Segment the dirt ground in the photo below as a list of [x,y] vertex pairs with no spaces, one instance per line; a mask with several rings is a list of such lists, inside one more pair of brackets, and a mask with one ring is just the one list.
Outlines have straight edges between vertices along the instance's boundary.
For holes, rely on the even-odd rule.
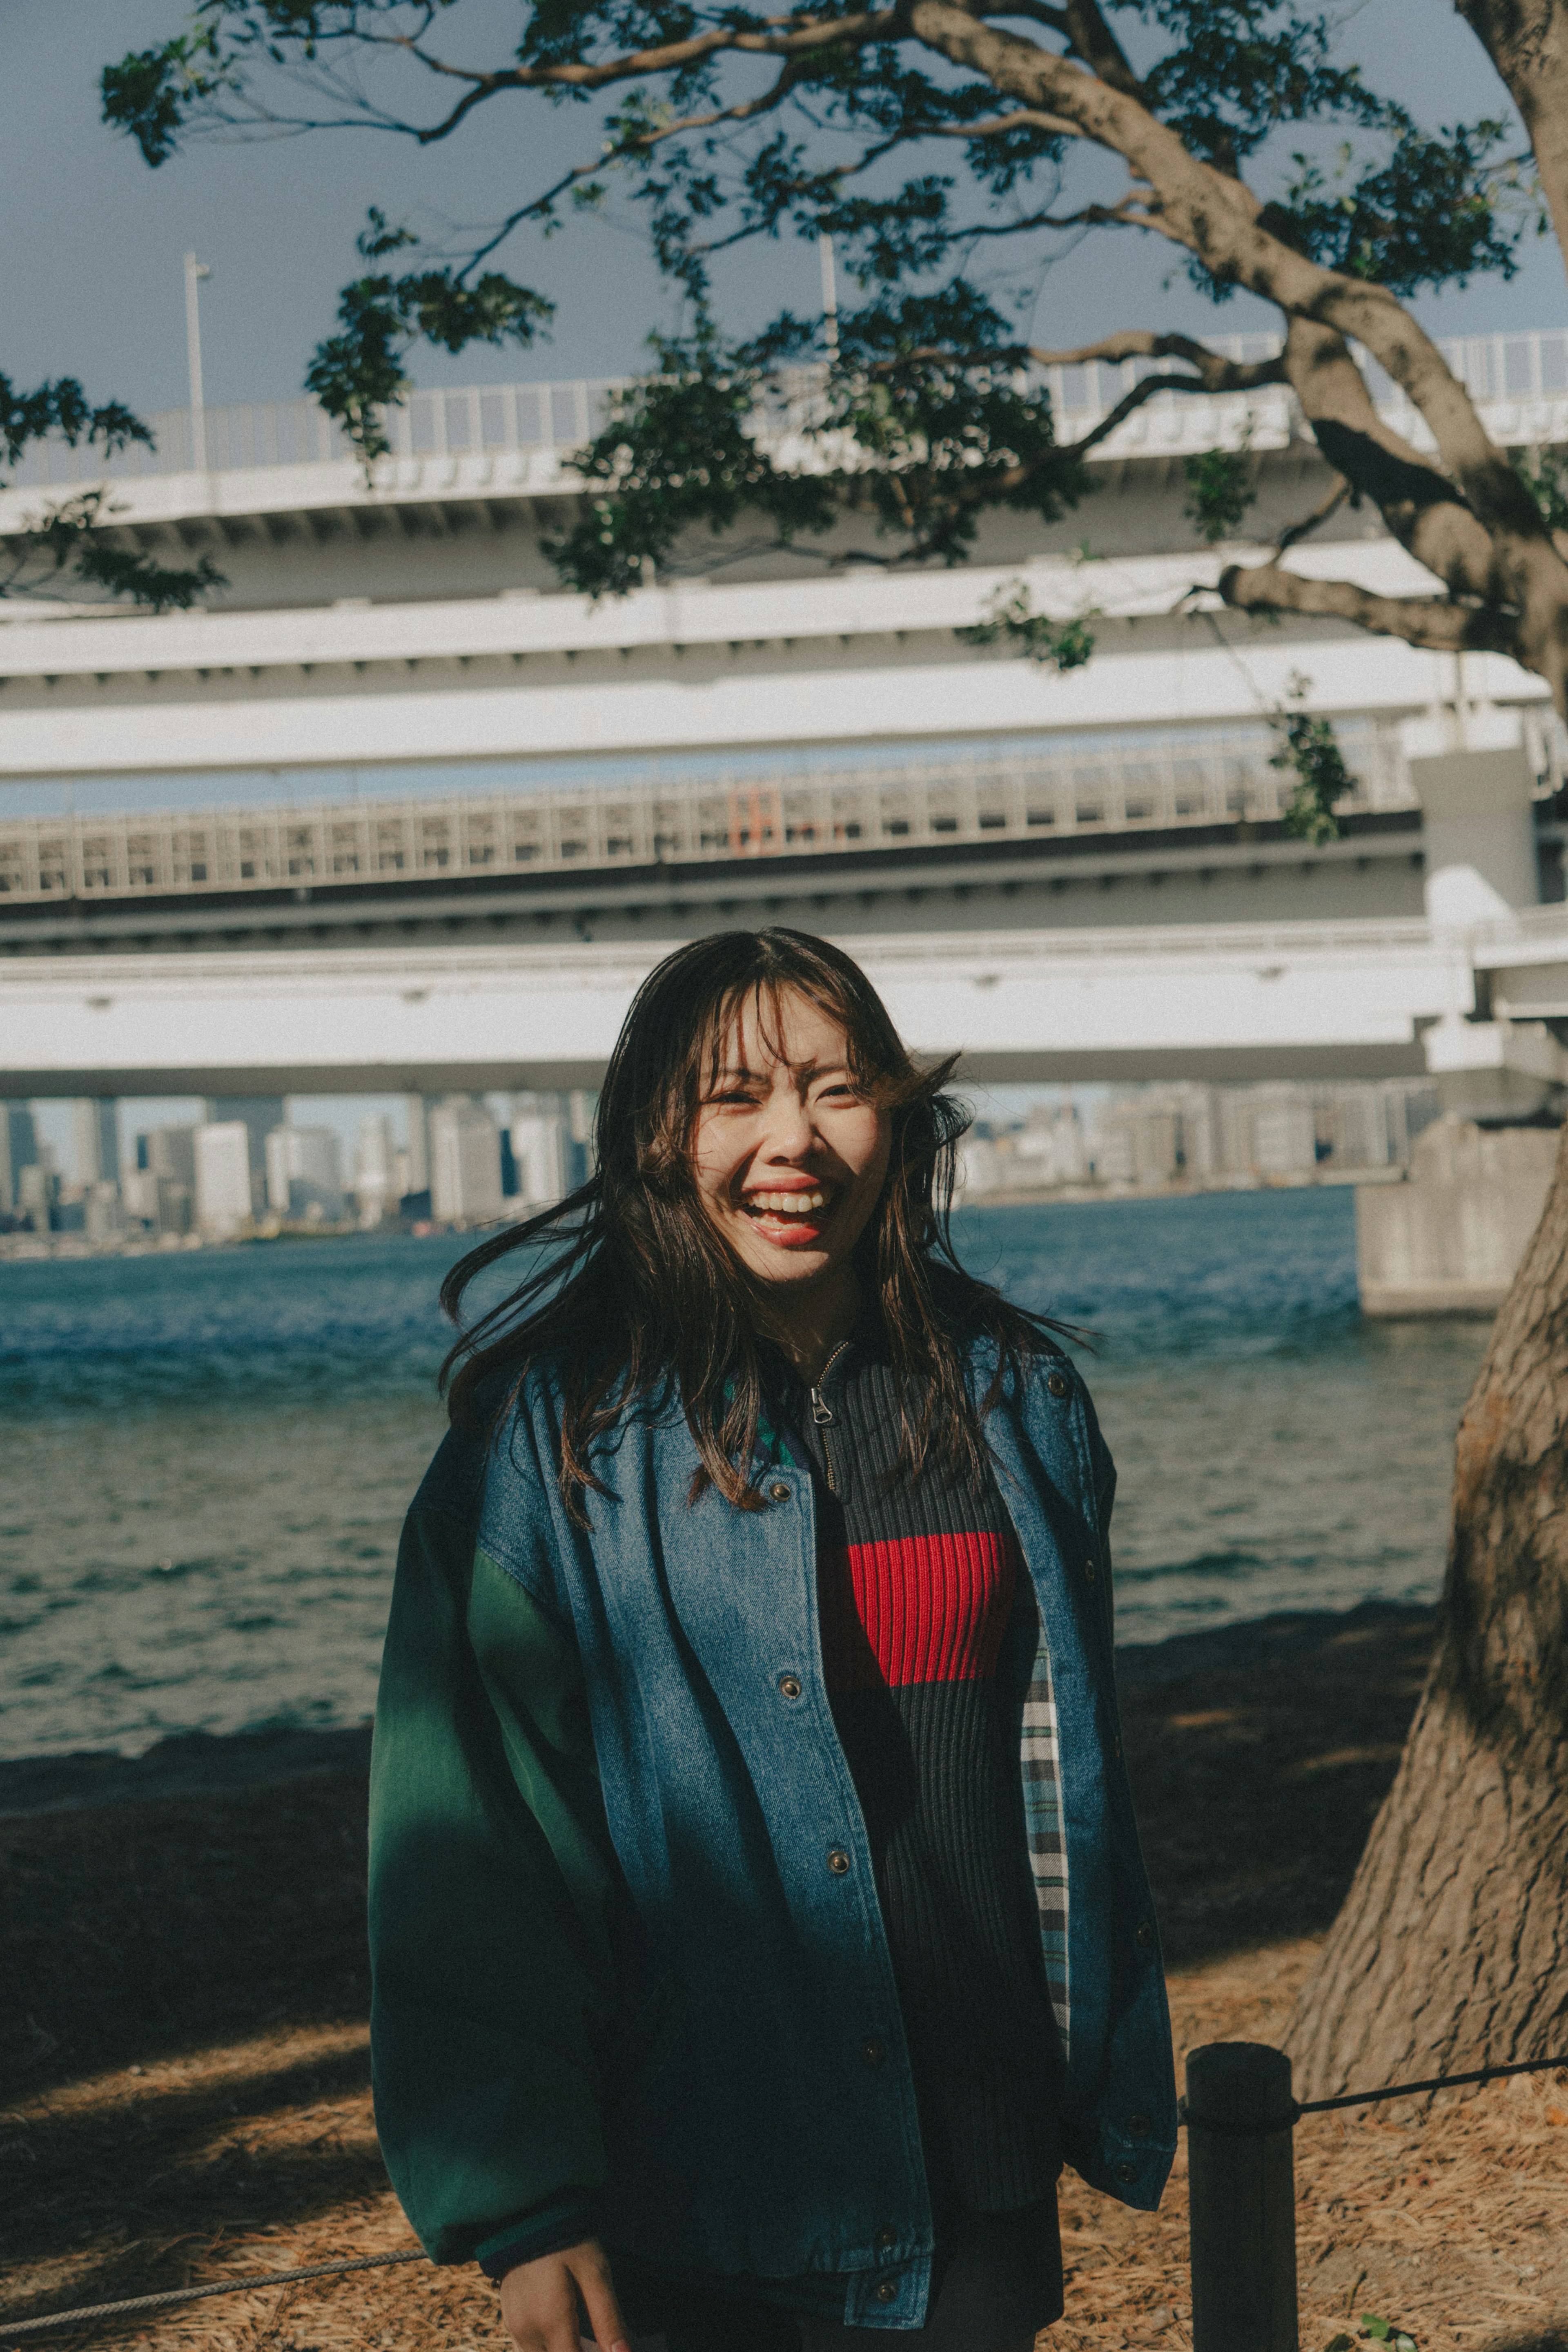
[[[0,2308],[5,2318],[413,2243],[379,2168],[368,2090],[362,1934],[363,1777],[340,1769],[283,1782],[0,1817],[7,1897],[0,1919]],[[1351,1875],[1370,1817],[1390,1779],[1424,1667],[1430,1626],[1419,1612],[1360,1611],[1343,1620],[1291,1619],[1124,1655],[1124,1730],[1167,1947],[1178,2052],[1214,2039],[1275,2039]],[[1370,2311],[1402,2325],[1419,2347],[1568,2348],[1568,2076],[1500,2084],[1425,2113],[1378,2108],[1304,2120],[1296,2133],[1301,2344],[1316,2352]],[[421,2261],[398,2269],[220,2299],[144,2318],[49,2333],[45,2344],[210,2347],[215,2352],[439,2352],[501,2345],[493,2293],[474,2272],[438,2271]],[[1069,2316],[1040,2343],[1053,2352],[1190,2346],[1185,2164],[1180,2157],[1161,2213],[1138,2217],[1063,2179]]]

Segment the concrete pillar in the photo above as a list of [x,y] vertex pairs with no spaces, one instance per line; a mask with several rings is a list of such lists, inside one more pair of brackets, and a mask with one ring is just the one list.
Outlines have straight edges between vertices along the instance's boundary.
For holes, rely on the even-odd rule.
[[1540,903],[1532,801],[1533,772],[1522,744],[1502,749],[1455,751],[1409,761],[1409,775],[1422,807],[1426,867],[1425,894],[1427,919],[1435,924],[1459,927],[1507,919],[1515,910]]
[[1459,1118],[1446,1117],[1424,1131],[1414,1149],[1409,1180],[1402,1184],[1357,1186],[1356,1196],[1358,1279],[1363,1311],[1372,1317],[1493,1313],[1501,1303],[1541,1216],[1549,1192],[1560,1139],[1552,1129],[1514,1127],[1488,1131]]

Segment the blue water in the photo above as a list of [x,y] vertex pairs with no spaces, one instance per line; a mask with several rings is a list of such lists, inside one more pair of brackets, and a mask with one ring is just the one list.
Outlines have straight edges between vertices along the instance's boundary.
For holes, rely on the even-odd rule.
[[[443,1425],[433,1381],[447,1337],[434,1298],[455,1242],[360,1239],[121,1259],[0,1265],[0,1756],[109,1747],[134,1753],[172,1731],[354,1722],[369,1713],[401,1517]],[[1084,1359],[1122,1475],[1113,1531],[1119,1638],[1138,1641],[1285,1608],[1433,1596],[1441,1574],[1453,1430],[1486,1336],[1477,1323],[1367,1324],[1356,1310],[1352,1199],[1341,1189],[967,1212],[956,1223],[966,1261],[1022,1301],[1096,1330],[1098,1353]]]

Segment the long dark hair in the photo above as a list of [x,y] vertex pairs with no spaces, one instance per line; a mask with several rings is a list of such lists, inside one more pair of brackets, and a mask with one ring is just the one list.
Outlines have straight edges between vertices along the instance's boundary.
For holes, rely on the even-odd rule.
[[985,1446],[964,1378],[964,1340],[983,1333],[998,1344],[997,1370],[979,1412],[988,1412],[1030,1357],[1054,1349],[1053,1324],[1011,1305],[960,1267],[948,1232],[957,1141],[970,1122],[967,1109],[945,1089],[957,1056],[925,1072],[916,1067],[863,971],[831,943],[789,929],[716,933],[675,950],[639,988],[612,1053],[597,1108],[594,1173],[559,1203],[487,1239],[449,1271],[440,1298],[454,1323],[472,1280],[512,1250],[557,1244],[512,1292],[461,1334],[441,1370],[453,1421],[501,1423],[531,1364],[554,1364],[562,1398],[559,1480],[572,1518],[586,1525],[586,1492],[609,1492],[591,1465],[596,1446],[630,1411],[677,1397],[701,1458],[693,1497],[710,1483],[742,1509],[759,1507],[751,1475],[764,1402],[757,1318],[761,1288],[716,1230],[698,1196],[690,1155],[700,1107],[741,1008],[753,1003],[767,1030],[779,1036],[780,998],[794,992],[812,1002],[843,1030],[854,1087],[892,1117],[889,1173],[856,1253],[857,1272],[880,1306],[900,1392],[920,1401],[903,1426],[898,1466],[913,1475],[930,1458],[960,1475],[979,1471]]

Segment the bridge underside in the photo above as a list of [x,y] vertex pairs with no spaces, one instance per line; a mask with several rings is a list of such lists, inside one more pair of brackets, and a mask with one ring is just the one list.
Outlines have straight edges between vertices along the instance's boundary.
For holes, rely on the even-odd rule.
[[[0,960],[0,1094],[18,1096],[472,1091],[593,1086],[601,1075],[634,992],[675,938],[642,942],[500,945],[328,946]],[[833,935],[863,963],[910,1047],[929,1057],[957,1056],[974,1083],[1410,1076],[1427,1068],[1421,1037],[1435,1023],[1476,1010],[1476,978],[1465,949],[1416,921],[1207,929],[946,931],[894,937],[833,925]]]
[[[121,1066],[44,1073],[0,1063],[0,1098],[61,1099],[100,1097],[428,1094],[598,1089],[607,1061],[580,1057],[557,1059],[532,1054],[517,1059],[267,1064],[235,1061],[166,1067]],[[1241,1083],[1283,1079],[1322,1081],[1425,1076],[1427,1064],[1415,1038],[1388,1045],[1076,1051],[1042,1048],[961,1054],[956,1085],[1113,1085],[1184,1079]]]

